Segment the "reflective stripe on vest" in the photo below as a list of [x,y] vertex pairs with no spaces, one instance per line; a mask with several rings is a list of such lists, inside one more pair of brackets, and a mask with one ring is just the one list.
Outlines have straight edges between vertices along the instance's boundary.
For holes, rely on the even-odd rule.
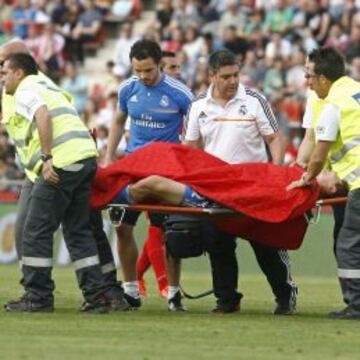
[[57,92],[61,93],[63,91],[59,88],[58,88],[51,86],[48,82],[44,81],[38,81],[38,84],[42,85],[46,87],[46,89]]
[[25,140],[21,139],[15,140],[17,139],[13,139],[13,142],[16,147],[21,147],[25,146]]
[[[55,147],[64,143],[67,141],[72,140],[78,138],[87,139],[91,139],[90,135],[88,131],[71,131],[69,132],[64,134],[54,139],[53,140],[52,144],[52,148],[56,148]],[[41,152],[40,150],[33,154],[33,155],[30,160],[26,167],[28,169],[32,170],[40,159],[41,159]]]
[[347,182],[353,182],[358,178],[360,177],[360,168],[358,168],[356,169],[350,173],[345,176],[344,180]]
[[[69,115],[78,116],[78,114],[76,110],[69,107],[59,107],[49,111],[51,117],[55,117],[63,115]],[[32,139],[32,135],[33,131],[37,128],[37,125],[35,121],[31,124],[31,126],[29,130],[29,134],[24,141],[24,139],[13,139],[14,145],[17,147],[22,147],[29,144],[30,140]]]
[[345,144],[344,145],[342,148],[335,153],[330,156],[330,159],[331,163],[334,163],[342,159],[346,154],[348,152],[357,146],[360,145],[360,136],[358,137],[356,137],[349,142]]
[[76,110],[72,108],[64,107],[60,107],[53,109],[49,111],[50,115],[53,117],[64,115],[71,115],[78,116],[78,114]]

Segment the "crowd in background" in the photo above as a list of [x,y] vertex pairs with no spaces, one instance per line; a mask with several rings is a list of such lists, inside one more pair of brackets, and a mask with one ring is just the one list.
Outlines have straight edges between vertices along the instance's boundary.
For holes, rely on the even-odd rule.
[[[307,93],[303,67],[307,53],[319,46],[331,46],[340,50],[346,58],[349,75],[360,81],[360,0],[163,0],[153,2],[156,20],[141,34],[134,34],[133,21],[141,21],[141,1],[133,0],[55,0],[51,1],[39,0],[0,0],[0,44],[15,36],[23,38],[37,59],[40,69],[74,96],[76,108],[88,125],[97,129],[98,147],[102,155],[106,147],[108,131],[116,109],[118,85],[132,73],[128,56],[131,45],[142,36],[159,42],[163,50],[175,52],[181,65],[181,79],[198,95],[208,87],[207,57],[214,51],[225,48],[235,53],[241,66],[241,82],[247,86],[258,88],[270,101],[284,134],[284,141],[287,145],[286,162],[290,162],[294,157],[302,136],[301,123]],[[104,59],[102,82],[91,86],[85,72],[81,71],[86,55],[86,44],[94,44],[98,48],[108,37],[104,29],[104,21],[115,16],[121,25],[112,59]],[[21,173],[15,166],[13,147],[9,143],[6,133],[2,130],[0,134],[0,177],[20,177]]]

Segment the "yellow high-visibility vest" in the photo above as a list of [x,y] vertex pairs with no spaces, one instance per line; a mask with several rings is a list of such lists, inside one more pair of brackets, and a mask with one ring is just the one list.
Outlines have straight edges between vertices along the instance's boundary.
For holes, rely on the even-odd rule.
[[[43,99],[52,118],[52,145],[53,165],[58,168],[62,168],[77,162],[88,158],[97,156],[96,146],[85,125],[79,117],[75,109],[63,91],[59,88],[48,83],[39,75],[31,75],[24,78],[19,85],[16,91],[24,89],[30,89],[38,94]],[[31,122],[20,114],[16,114],[9,119],[6,127],[17,148],[22,151],[21,161],[26,169],[38,174],[42,164],[40,157],[41,153],[40,141],[35,119]]]
[[327,103],[337,106],[340,110],[340,114],[339,133],[337,139],[332,145],[328,156],[332,169],[336,172],[340,179],[345,180],[349,185],[350,190],[360,188],[360,83],[345,75],[333,83],[327,96],[324,100]]
[[[12,123],[11,118],[17,116],[15,108],[15,97],[11,95],[5,93],[5,90],[3,90],[1,96],[1,102],[2,122],[10,137],[14,143],[16,147],[16,151],[20,161],[23,165],[26,161],[27,148],[25,145],[21,146],[21,142],[17,143],[14,140],[11,134],[12,130],[11,126],[8,125]],[[60,90],[54,82],[49,78],[42,73],[40,71],[38,75],[40,77],[42,82],[44,82],[50,86],[56,88]],[[30,181],[34,182],[38,175],[33,171],[24,168],[27,177]],[[65,91],[62,90],[67,99],[73,104],[73,99],[71,95]]]

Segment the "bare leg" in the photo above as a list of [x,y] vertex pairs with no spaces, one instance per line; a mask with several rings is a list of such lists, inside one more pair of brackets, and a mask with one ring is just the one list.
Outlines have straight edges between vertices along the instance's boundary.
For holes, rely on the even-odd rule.
[[181,260],[176,258],[173,258],[170,254],[166,254],[165,258],[165,262],[168,281],[168,285],[171,286],[178,287],[180,283],[181,267]]
[[136,265],[138,254],[137,248],[133,234],[133,225],[122,224],[117,228],[118,244],[118,252],[122,267],[124,280],[126,282],[137,281]]
[[156,175],[152,175],[133,184],[129,188],[131,196],[135,203],[142,203],[146,199],[150,198],[156,201],[161,204],[172,205],[180,205],[183,200],[184,195],[186,186],[185,185],[170,179]]

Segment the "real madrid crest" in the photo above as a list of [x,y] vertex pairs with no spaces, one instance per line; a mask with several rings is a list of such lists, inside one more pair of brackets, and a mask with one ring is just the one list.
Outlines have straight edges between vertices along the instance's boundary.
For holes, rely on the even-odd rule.
[[163,95],[160,101],[160,105],[163,107],[168,107],[170,102],[169,99],[170,98],[166,95]]
[[247,108],[246,105],[241,105],[239,109],[239,113],[242,115],[246,115],[248,111],[247,112]]

